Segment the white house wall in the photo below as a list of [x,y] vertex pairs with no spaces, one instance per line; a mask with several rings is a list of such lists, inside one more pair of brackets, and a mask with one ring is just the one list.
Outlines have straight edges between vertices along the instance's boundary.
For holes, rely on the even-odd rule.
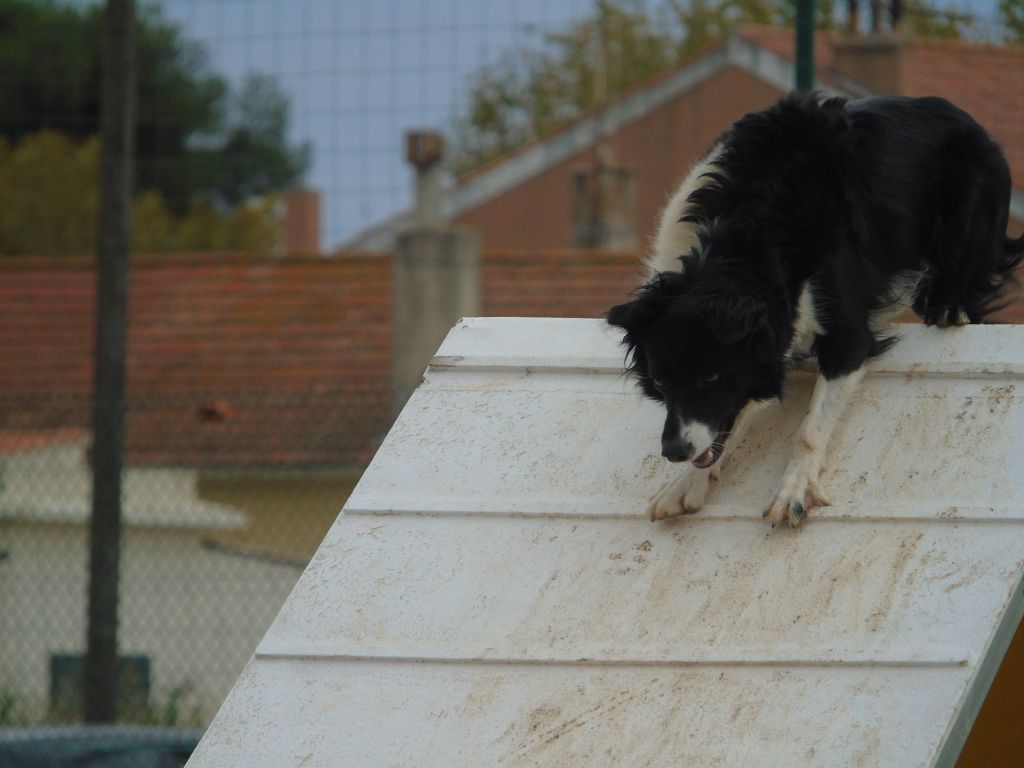
[[[219,706],[298,576],[295,568],[236,557],[204,548],[197,531],[130,527],[125,529],[121,569],[120,654],[149,656],[153,704],[165,703],[175,689],[183,686],[182,709],[186,717],[197,707],[202,725]],[[5,646],[0,658],[0,690],[14,694],[25,713],[38,720],[45,715],[49,694],[49,660],[52,653],[84,653],[88,542],[84,526],[0,522],[0,540],[9,556],[0,566],[0,636]]]

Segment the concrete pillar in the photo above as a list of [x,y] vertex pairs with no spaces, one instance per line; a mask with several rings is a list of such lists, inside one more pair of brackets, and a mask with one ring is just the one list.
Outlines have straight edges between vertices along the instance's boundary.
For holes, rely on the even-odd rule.
[[432,133],[412,133],[407,138],[407,157],[416,169],[416,205],[411,225],[397,235],[393,263],[394,331],[393,370],[393,405],[397,413],[421,380],[425,367],[451,327],[463,317],[480,314],[480,240],[476,233],[453,227],[445,219],[442,212],[443,196],[440,165],[443,149],[440,136]]
[[573,242],[575,247],[616,251],[636,249],[639,243],[635,227],[635,190],[633,173],[631,169],[598,162],[593,167],[574,171],[573,178],[572,204]]

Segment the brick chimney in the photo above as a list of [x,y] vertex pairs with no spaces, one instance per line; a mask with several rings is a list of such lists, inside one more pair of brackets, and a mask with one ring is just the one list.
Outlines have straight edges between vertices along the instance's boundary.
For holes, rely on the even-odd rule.
[[836,69],[850,79],[868,86],[874,92],[881,95],[899,95],[903,90],[905,80],[904,71],[906,55],[903,37],[887,34],[879,35],[846,37],[835,40],[832,45]]
[[633,170],[616,164],[613,154],[603,142],[598,148],[591,166],[575,170],[572,179],[572,207],[573,241],[574,247],[603,250],[630,250],[637,247],[638,239],[635,228],[635,191]]
[[282,194],[284,210],[283,223],[283,249],[286,256],[317,255],[321,253],[320,236],[320,191],[300,188],[290,188]]
[[897,95],[903,92],[905,80],[904,73],[906,56],[904,39],[901,33],[903,14],[903,3],[898,0],[883,5],[879,0],[870,0],[869,34],[864,34],[860,20],[860,1],[848,0],[846,34],[832,43],[835,60],[835,67],[846,76],[871,88],[874,92],[884,95]]

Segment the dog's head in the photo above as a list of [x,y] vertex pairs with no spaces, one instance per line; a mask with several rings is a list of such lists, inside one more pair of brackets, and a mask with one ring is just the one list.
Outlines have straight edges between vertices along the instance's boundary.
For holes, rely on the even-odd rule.
[[626,331],[623,340],[632,356],[630,368],[646,395],[666,405],[667,413],[662,436],[662,455],[673,462],[691,461],[699,468],[711,467],[719,458],[739,413],[751,401],[779,397],[783,378],[783,361],[772,329],[766,302],[756,297],[716,291],[704,281],[697,291],[692,279],[679,272],[662,272],[637,292],[633,301],[613,307],[606,316],[609,323]]

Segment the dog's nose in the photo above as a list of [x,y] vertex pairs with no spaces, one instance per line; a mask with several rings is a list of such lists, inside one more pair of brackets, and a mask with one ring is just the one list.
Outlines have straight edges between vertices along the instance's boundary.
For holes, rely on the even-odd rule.
[[675,463],[689,460],[695,452],[694,446],[686,440],[681,440],[662,441],[662,453],[663,457],[670,461]]

